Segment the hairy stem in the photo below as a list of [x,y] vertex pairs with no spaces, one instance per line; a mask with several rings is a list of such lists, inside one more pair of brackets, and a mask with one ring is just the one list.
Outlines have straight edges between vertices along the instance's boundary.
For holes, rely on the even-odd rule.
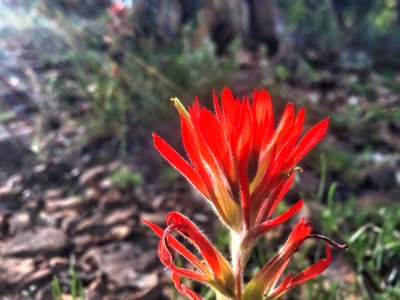
[[232,265],[235,277],[235,293],[236,297],[235,300],[242,300],[243,281],[244,269],[249,257],[249,251],[246,251],[240,248],[242,237],[235,232],[232,232],[231,237],[231,253]]

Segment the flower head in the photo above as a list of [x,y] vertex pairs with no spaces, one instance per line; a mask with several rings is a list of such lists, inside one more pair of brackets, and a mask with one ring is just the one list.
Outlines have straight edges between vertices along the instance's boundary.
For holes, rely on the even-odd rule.
[[[189,161],[180,156],[171,146],[155,133],[153,134],[155,146],[162,156],[186,177],[201,194],[211,202],[217,213],[228,227],[237,232],[248,231],[258,232],[262,231],[259,226],[265,225],[277,205],[292,184],[297,163],[322,139],[326,132],[328,124],[328,119],[323,120],[313,127],[300,139],[305,113],[304,107],[295,115],[293,104],[287,104],[281,119],[275,129],[271,100],[269,94],[263,90],[259,91],[255,90],[252,102],[246,97],[241,100],[235,99],[229,88],[224,88],[221,104],[214,93],[215,114],[200,105],[198,99],[187,111],[177,99],[173,99],[181,118],[181,135]],[[301,205],[297,204],[289,213],[288,217],[299,209]],[[281,218],[280,221],[288,218]]]

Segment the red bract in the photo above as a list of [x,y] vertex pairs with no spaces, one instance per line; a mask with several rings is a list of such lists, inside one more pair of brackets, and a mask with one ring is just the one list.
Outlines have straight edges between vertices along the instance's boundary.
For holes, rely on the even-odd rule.
[[[280,296],[296,286],[322,273],[329,265],[331,261],[331,254],[329,246],[327,244],[325,248],[327,257],[321,259],[311,266],[297,275],[289,274],[278,285],[278,282],[287,266],[291,258],[301,245],[307,238],[311,238],[316,236],[311,235],[312,228],[309,224],[309,222],[303,219],[293,230],[284,246],[280,250],[277,254],[272,257],[267,263],[251,280],[247,285],[243,293],[243,300],[264,299],[268,299],[270,300],[279,298]],[[343,248],[345,246],[343,245],[334,244],[337,247]]]
[[[229,264],[225,259],[212,245],[189,219],[178,213],[173,212],[168,214],[167,218],[167,226],[165,230],[146,220],[141,220],[146,224],[161,238],[158,249],[159,256],[162,263],[174,273],[173,279],[178,290],[187,296],[197,300],[196,294],[185,286],[180,284],[179,277],[181,276],[201,282],[211,286],[224,295],[230,297],[234,297],[234,277],[233,272]],[[199,259],[182,244],[170,234],[175,231],[184,237],[199,250],[205,261]],[[179,253],[197,269],[195,271],[176,266],[175,261],[175,252]]]
[[[229,88],[224,88],[221,105],[214,93],[215,115],[200,105],[197,99],[187,112],[178,99],[174,100],[181,117],[181,135],[189,161],[181,157],[174,149],[155,133],[153,134],[155,146],[162,156],[185,176],[202,195],[209,200],[222,220],[232,229],[237,232],[250,231],[266,222],[283,196],[293,183],[295,166],[325,135],[328,124],[328,119],[323,120],[313,127],[300,139],[305,113],[304,107],[295,115],[293,103],[287,105],[280,121],[275,129],[271,100],[269,94],[263,90],[259,91],[255,90],[252,102],[246,97],[241,100],[235,99]],[[293,215],[297,210],[290,211]]]

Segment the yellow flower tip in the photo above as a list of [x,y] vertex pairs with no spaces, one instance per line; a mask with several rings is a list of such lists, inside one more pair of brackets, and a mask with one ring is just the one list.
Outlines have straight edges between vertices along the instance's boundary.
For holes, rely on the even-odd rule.
[[294,168],[293,171],[299,171],[301,174],[303,171],[304,170],[300,167],[298,166]]
[[177,97],[174,97],[170,99],[174,104],[179,113],[184,116],[184,118],[188,120],[190,119],[190,115],[189,114],[182,103],[180,101]]

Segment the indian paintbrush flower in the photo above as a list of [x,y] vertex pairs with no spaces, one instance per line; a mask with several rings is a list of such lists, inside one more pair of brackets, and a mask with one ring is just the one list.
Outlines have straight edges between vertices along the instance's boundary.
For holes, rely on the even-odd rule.
[[[266,90],[254,91],[252,102],[246,97],[241,100],[235,98],[229,89],[225,87],[220,104],[214,92],[214,114],[200,105],[198,99],[186,110],[177,98],[172,99],[180,115],[182,140],[189,160],[184,159],[165,141],[155,133],[153,135],[155,147],[165,159],[179,171],[211,204],[218,216],[231,231],[231,245],[232,267],[212,245],[189,219],[175,212],[171,213],[167,216],[167,226],[165,230],[147,221],[143,220],[160,238],[158,253],[161,261],[172,273],[172,278],[177,289],[191,300],[202,298],[179,281],[181,276],[207,284],[216,290],[219,299],[275,299],[295,286],[316,276],[322,272],[329,266],[331,259],[330,246],[343,247],[322,236],[311,234],[312,229],[308,221],[302,220],[293,230],[284,246],[249,282],[243,290],[243,271],[251,250],[257,241],[264,233],[289,219],[302,207],[304,201],[300,200],[279,216],[271,218],[274,211],[293,183],[296,170],[302,170],[296,165],[325,135],[328,125],[328,118],[316,124],[300,139],[305,113],[304,107],[295,115],[293,104],[288,103],[275,130],[271,99]],[[290,259],[304,241],[309,238],[319,238],[326,242],[326,257],[296,276],[290,274],[278,283]],[[175,231],[183,236],[198,249],[205,260],[200,260],[170,234]],[[174,260],[176,252],[180,254],[195,267],[196,271],[178,267]]]
[[184,175],[201,194],[211,202],[217,213],[228,227],[239,233],[244,229],[249,230],[262,223],[270,216],[280,199],[290,187],[293,182],[296,165],[322,138],[326,132],[328,124],[328,119],[323,120],[316,125],[299,141],[304,119],[305,111],[303,107],[295,116],[293,103],[288,104],[276,129],[274,131],[274,118],[270,96],[265,90],[254,91],[253,103],[246,97],[242,101],[235,99],[230,90],[226,88],[222,93],[222,101],[221,106],[214,93],[215,114],[200,106],[198,99],[187,111],[177,99],[174,100],[181,117],[181,133],[186,152],[190,161],[185,160],[160,137],[154,133],[154,142],[155,146],[162,156]]

